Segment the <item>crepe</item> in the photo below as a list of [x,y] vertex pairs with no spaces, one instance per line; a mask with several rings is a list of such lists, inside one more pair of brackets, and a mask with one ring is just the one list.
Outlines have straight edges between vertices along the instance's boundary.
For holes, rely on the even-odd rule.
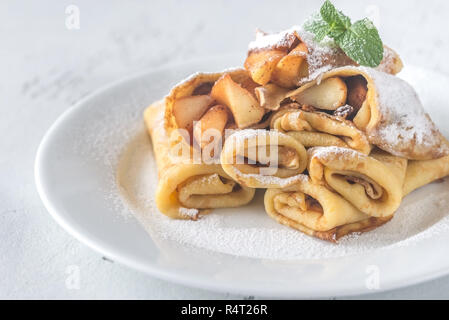
[[229,175],[225,173],[220,164],[214,164],[196,163],[190,152],[180,156],[172,150],[179,150],[173,147],[179,143],[179,138],[174,131],[174,135],[169,135],[164,125],[164,117],[165,105],[164,101],[158,101],[146,109],[144,115],[145,124],[152,139],[154,151],[158,168],[158,175],[159,179],[156,194],[156,205],[163,214],[176,219],[197,219],[199,214],[208,213],[207,209],[238,207],[249,203],[254,196],[254,190],[238,184]]
[[323,112],[307,111],[299,109],[297,104],[290,104],[275,113],[272,118],[270,128],[283,132],[299,141],[307,148],[321,146],[335,146],[351,148],[361,152],[365,154],[369,154],[372,148],[365,134],[360,130],[351,122],[340,117],[332,116]]
[[441,179],[449,175],[449,156],[438,159],[423,161],[409,161],[407,169],[404,183],[403,188],[403,192],[404,196],[419,188],[437,180]]
[[337,147],[319,147],[308,150],[309,158],[308,171],[312,182],[324,186],[337,193],[349,202],[360,211],[370,216],[380,218],[391,217],[400,205],[403,195],[402,189],[407,168],[407,159],[396,157],[376,149],[368,156],[356,151],[350,149]]
[[449,148],[440,132],[424,109],[414,89],[405,81],[397,77],[365,67],[341,67],[322,74],[319,79],[312,81],[297,89],[288,92],[284,99],[302,104],[306,101],[319,112],[331,113],[335,116],[349,108],[349,113],[345,115],[345,119],[352,122],[357,128],[366,134],[369,143],[393,155],[411,160],[427,160],[436,159],[449,155]]
[[[256,40],[249,44],[248,52],[248,56],[245,62],[245,67],[251,74],[253,80],[260,85],[265,85],[268,83],[274,83],[282,87],[291,89],[315,79],[321,74],[332,69],[344,66],[358,66],[358,64],[352,60],[330,39],[321,43],[317,43],[313,34],[305,30],[301,27],[295,26],[290,29],[273,34],[268,34],[259,31],[256,35]],[[402,62],[399,56],[395,51],[384,45],[384,57],[377,69],[392,74],[397,74],[402,70],[403,66]]]
[[341,196],[322,185],[312,183],[308,176],[303,175],[302,179],[298,179],[296,184],[283,189],[268,189],[265,194],[264,199],[265,208],[268,215],[276,221],[282,224],[323,240],[335,242],[342,237],[354,232],[366,232],[380,226],[389,221],[392,217],[379,218],[371,217],[357,209]]
[[236,181],[245,186],[253,188],[280,188],[285,187],[293,183],[305,169],[307,164],[307,154],[303,145],[291,137],[280,132],[263,130],[246,129],[237,131],[227,138],[222,151],[220,160],[224,171]]

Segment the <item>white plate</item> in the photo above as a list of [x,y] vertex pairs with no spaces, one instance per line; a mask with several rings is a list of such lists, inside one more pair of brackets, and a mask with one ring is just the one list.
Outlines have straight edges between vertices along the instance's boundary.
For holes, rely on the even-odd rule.
[[[116,170],[126,157],[128,165],[134,161],[148,161],[141,158],[142,153],[122,155],[125,150],[138,146],[149,149],[150,144],[143,132],[141,113],[147,105],[165,95],[174,84],[193,72],[220,70],[240,63],[241,57],[226,57],[192,62],[151,71],[113,84],[84,99],[62,115],[45,136],[38,151],[35,168],[36,182],[41,197],[47,209],[60,225],[79,240],[111,259],[160,278],[188,285],[219,291],[269,297],[288,297],[303,298],[353,295],[372,292],[372,289],[387,290],[426,281],[449,273],[449,235],[447,231],[449,207],[430,207],[429,213],[414,216],[413,207],[423,211],[418,205],[449,190],[448,178],[444,183],[431,185],[415,192],[405,200],[405,208],[398,219],[377,233],[380,240],[369,250],[361,250],[357,243],[375,237],[352,239],[341,247],[321,242],[279,225],[267,218],[259,201],[250,206],[236,210],[219,211],[208,217],[208,223],[221,223],[221,231],[234,230],[239,232],[226,234],[223,241],[235,235],[238,241],[236,248],[223,242],[223,250],[215,250],[217,238],[197,243],[200,238],[191,237],[183,242],[159,235],[170,226],[168,220],[149,206],[146,212],[126,205],[134,192],[125,185],[117,186]],[[407,68],[401,75],[416,87],[427,109],[446,136],[448,136],[449,110],[447,103],[449,79],[437,73],[415,68]],[[282,252],[282,244],[275,243],[275,238],[262,238],[271,231],[281,237],[283,241],[296,241],[298,252]],[[134,211],[147,230],[134,218],[119,213]],[[200,223],[194,226],[200,234],[208,226]],[[409,216],[408,221],[414,221],[411,226],[403,226],[405,216]],[[307,256],[314,248],[318,251],[315,257]],[[140,175],[130,166],[130,176]],[[156,184],[154,180],[146,180],[150,187]],[[147,196],[149,200],[153,195],[149,187]],[[152,231],[153,220],[159,230]],[[252,237],[243,237],[247,230]],[[406,227],[411,230],[401,232]]]

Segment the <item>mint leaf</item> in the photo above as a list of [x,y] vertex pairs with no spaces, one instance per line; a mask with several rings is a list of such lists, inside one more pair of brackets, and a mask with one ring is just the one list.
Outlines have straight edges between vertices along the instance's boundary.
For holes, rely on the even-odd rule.
[[373,24],[369,19],[364,19],[354,23],[349,29],[340,36],[335,39],[339,47],[353,60],[363,66],[376,67],[382,62],[384,50],[383,45],[377,30]]
[[328,23],[321,18],[321,16],[318,16],[305,23],[304,28],[305,30],[315,34],[315,39],[317,42],[321,42],[329,33],[330,31],[330,27]]
[[314,33],[316,42],[320,42],[327,36],[335,40],[336,44],[345,52],[347,56],[362,66],[374,67],[379,66],[383,58],[383,54],[384,50],[382,41],[376,28],[369,19],[364,19],[352,24],[350,18],[345,15],[336,9],[334,5],[328,0],[326,0],[320,10],[320,16],[315,17],[304,25],[305,30]]
[[324,21],[328,23],[329,29],[328,35],[332,37],[337,37],[344,33],[351,25],[351,19],[345,15],[340,11],[338,11],[332,3],[328,0],[326,0],[320,9],[320,13]]

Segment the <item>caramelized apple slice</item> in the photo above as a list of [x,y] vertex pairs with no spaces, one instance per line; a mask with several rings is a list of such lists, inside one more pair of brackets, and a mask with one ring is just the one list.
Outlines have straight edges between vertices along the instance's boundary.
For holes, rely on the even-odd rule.
[[280,60],[285,56],[286,56],[286,52],[278,50],[263,50],[261,51],[256,51],[250,52],[244,64],[245,69],[247,69],[251,75],[253,81],[261,85],[267,84],[270,80],[272,74]]
[[363,104],[366,99],[367,91],[368,91],[367,86],[367,81],[361,76],[351,77],[346,79],[346,83],[348,88],[348,94],[347,101],[348,105],[353,106],[357,112],[361,108]]
[[276,66],[272,74],[271,79],[272,82],[282,87],[287,88],[292,88],[297,87],[301,79],[308,76],[308,71],[306,57],[308,50],[306,45],[303,41],[286,56],[282,58]]
[[233,81],[228,73],[217,80],[211,92],[212,97],[221,104],[226,105],[230,110],[234,118],[235,122],[239,128],[244,128],[257,123],[261,120],[265,112],[265,111],[260,105],[256,98],[247,90],[237,83]]
[[319,84],[305,89],[301,88],[292,92],[289,96],[291,99],[303,105],[310,105],[319,109],[330,110],[334,110],[346,104],[347,94],[347,87],[344,81],[340,77],[327,78]]
[[202,117],[200,121],[196,122],[193,130],[193,135],[195,140],[202,149],[207,145],[214,139],[216,143],[219,139],[216,135],[218,134],[222,136],[223,132],[228,121],[228,111],[226,107],[221,105],[215,105],[208,110]]
[[190,96],[179,99],[174,102],[173,109],[173,113],[177,123],[178,127],[190,131],[193,126],[193,122],[199,120],[201,117],[214,102],[213,98],[207,95],[199,95],[195,96]]

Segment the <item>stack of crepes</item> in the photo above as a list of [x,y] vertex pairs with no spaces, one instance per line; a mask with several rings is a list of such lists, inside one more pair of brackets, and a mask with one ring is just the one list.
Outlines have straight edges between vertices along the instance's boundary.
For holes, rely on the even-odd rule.
[[[195,219],[215,208],[243,206],[251,201],[256,188],[266,188],[264,202],[267,214],[278,222],[324,240],[335,242],[348,233],[369,231],[391,220],[405,195],[420,187],[449,174],[449,144],[425,111],[415,91],[408,83],[395,76],[402,68],[401,58],[391,49],[385,46],[383,62],[376,69],[360,67],[335,46],[315,43],[313,36],[301,28],[294,28],[280,33],[268,35],[260,33],[251,45],[243,68],[212,74],[196,74],[174,87],[166,98],[150,106],[145,112],[145,121],[152,139],[159,171],[159,179],[156,200],[159,211],[173,218]],[[211,130],[219,135],[203,134]]]

